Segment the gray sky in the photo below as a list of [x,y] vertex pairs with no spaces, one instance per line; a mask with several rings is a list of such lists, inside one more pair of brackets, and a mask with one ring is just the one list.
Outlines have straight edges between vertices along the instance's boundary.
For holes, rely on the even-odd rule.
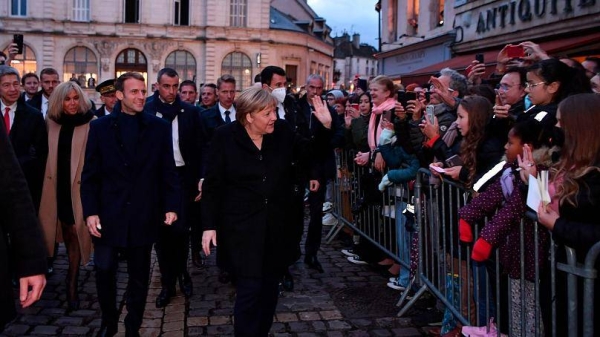
[[307,0],[308,3],[318,16],[322,17],[326,20],[326,24],[332,28],[331,37],[341,36],[345,29],[349,34],[359,33],[361,43],[367,43],[377,48],[378,44],[378,13],[374,10],[377,0]]

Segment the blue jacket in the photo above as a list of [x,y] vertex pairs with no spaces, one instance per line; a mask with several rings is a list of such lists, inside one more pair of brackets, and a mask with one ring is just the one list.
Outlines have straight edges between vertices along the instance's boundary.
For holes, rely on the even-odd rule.
[[389,180],[394,183],[404,183],[416,178],[416,175],[419,169],[419,161],[416,155],[406,153],[402,147],[398,146],[394,146],[390,144],[379,146],[380,152],[386,164],[390,168],[387,174]]
[[94,243],[117,247],[132,247],[152,244],[157,240],[158,224],[162,224],[166,212],[179,212],[181,200],[180,186],[174,162],[171,131],[169,123],[148,113],[139,113],[139,133],[134,158],[127,157],[120,134],[119,121],[122,114],[119,102],[113,112],[109,115],[91,122],[86,149],[85,161],[81,179],[81,194],[84,217],[98,215],[100,219],[102,238],[93,237]]

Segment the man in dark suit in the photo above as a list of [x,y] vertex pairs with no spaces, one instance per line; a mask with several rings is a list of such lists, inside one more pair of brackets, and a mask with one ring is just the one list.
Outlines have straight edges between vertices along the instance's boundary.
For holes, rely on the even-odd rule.
[[20,80],[18,71],[12,67],[1,65],[0,70],[0,80],[4,85],[0,87],[1,110],[3,125],[8,134],[19,163],[27,181],[36,212],[39,208],[43,178],[48,151],[48,137],[45,122],[39,111],[27,105],[20,95]]
[[[16,315],[13,288],[11,282],[11,274],[16,273],[20,286],[20,294],[19,298],[21,306],[25,308],[29,306],[39,299],[45,286],[46,256],[43,237],[29,193],[27,183],[18,163],[4,127],[0,127],[0,239],[0,281],[0,333],[3,331],[5,324],[11,321]],[[7,247],[6,237],[10,237],[10,244],[11,248]],[[9,270],[9,259],[14,267],[14,270]],[[19,83],[11,83],[11,86],[15,86]],[[6,255],[10,250],[11,256]],[[0,80],[4,85],[4,78]]]
[[[335,178],[336,170],[335,156],[334,149],[343,147],[345,138],[344,135],[344,128],[341,120],[333,109],[329,108],[332,117],[331,138],[314,147],[313,157],[320,187],[317,191],[310,191],[309,196],[310,220],[305,243],[305,257],[304,262],[311,268],[315,269],[320,272],[323,272],[323,268],[317,258],[317,253],[320,247],[322,236],[322,209],[325,198],[327,181]],[[323,91],[324,81],[320,75],[313,74],[308,77],[306,85],[307,94],[298,100],[301,111],[302,119],[297,121],[297,132],[308,138],[313,138],[320,123],[312,114],[313,108],[311,103],[314,96],[320,97]]]
[[211,108],[202,111],[202,117],[204,126],[206,130],[206,136],[211,139],[215,129],[220,126],[235,120],[236,110],[233,104],[236,92],[236,81],[234,77],[230,75],[222,75],[217,82],[217,90],[219,98],[218,103]]
[[218,101],[217,88],[216,84],[212,83],[206,83],[201,86],[200,94],[200,98],[197,104],[201,111],[209,109],[216,105],[217,101]]
[[[304,116],[301,112],[296,100],[292,95],[287,95],[287,81],[286,74],[284,69],[276,66],[267,66],[261,71],[260,76],[263,89],[271,93],[277,100],[278,104],[276,110],[278,119],[285,120],[292,130],[296,131],[297,120],[302,120]],[[296,253],[293,259],[295,261],[301,256],[300,243],[304,226],[304,193],[306,182],[309,181],[308,176],[308,168],[300,166],[300,161],[294,162],[294,186],[292,214],[289,217],[291,230],[295,239],[294,243]],[[288,268],[284,274],[281,283],[285,291],[293,291],[294,285],[293,278]]]
[[101,336],[111,336],[117,333],[118,313],[116,302],[117,251],[123,250],[127,258],[129,280],[126,291],[127,315],[125,319],[126,336],[138,336],[143,317],[148,290],[151,252],[152,246],[157,240],[160,219],[168,226],[176,222],[181,200],[181,191],[174,161],[170,123],[143,111],[146,97],[146,86],[142,74],[129,72],[122,75],[115,82],[116,94],[119,101],[111,114],[91,122],[86,149],[85,161],[81,181],[81,195],[84,216],[95,246],[96,285],[102,314]]
[[45,118],[47,113],[48,105],[48,100],[54,89],[60,82],[58,73],[55,69],[51,68],[44,68],[40,73],[40,83],[42,88],[43,89],[36,94],[27,102],[29,105],[42,112],[43,117]]
[[[156,307],[161,308],[166,306],[175,292],[175,284],[177,279],[181,290],[187,299],[192,295],[193,287],[187,268],[190,226],[195,233],[200,233],[198,215],[199,204],[194,201],[199,193],[198,185],[201,177],[201,164],[203,141],[203,130],[201,122],[199,109],[185,102],[178,96],[179,78],[178,73],[172,68],[162,68],[157,75],[156,92],[146,101],[145,110],[152,114],[162,118],[170,123],[172,127],[173,147],[174,158],[183,192],[181,211],[178,215],[178,221],[171,227],[160,227],[158,240],[155,246],[161,274],[162,289],[156,300]],[[201,234],[195,238],[199,245]]]
[[30,100],[39,90],[39,80],[38,76],[34,73],[28,73],[22,76],[21,83],[23,90],[22,96],[26,102]]
[[116,90],[114,85],[115,79],[111,79],[104,81],[95,87],[96,91],[100,93],[100,98],[103,104],[100,108],[95,111],[95,115],[98,117],[108,115],[112,112],[117,101],[116,94]]

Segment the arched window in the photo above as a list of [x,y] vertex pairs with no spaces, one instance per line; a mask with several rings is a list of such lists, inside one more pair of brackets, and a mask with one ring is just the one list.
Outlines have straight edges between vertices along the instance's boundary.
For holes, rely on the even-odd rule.
[[99,69],[97,58],[93,51],[86,47],[74,47],[67,52],[64,59],[63,81],[76,80],[82,88],[95,88],[98,79]]
[[240,91],[252,85],[252,66],[250,58],[246,55],[242,53],[238,52],[233,52],[227,55],[226,55],[222,62],[221,75],[228,74],[233,75],[236,80],[236,90]]
[[[12,61],[10,65],[19,71],[21,75],[31,72],[33,73],[37,73],[37,65],[35,53],[33,51],[30,47],[24,44],[23,53],[16,55]],[[8,56],[8,46],[3,52]]]
[[165,66],[166,67],[174,69],[178,72],[181,81],[186,80],[190,80],[194,81],[196,76],[196,61],[193,55],[186,51],[181,50],[177,50],[169,54],[166,59]]
[[136,49],[130,48],[124,50],[117,56],[115,64],[115,78],[117,78],[124,73],[129,72],[140,72],[145,79],[147,84],[147,62],[146,58],[142,52]]

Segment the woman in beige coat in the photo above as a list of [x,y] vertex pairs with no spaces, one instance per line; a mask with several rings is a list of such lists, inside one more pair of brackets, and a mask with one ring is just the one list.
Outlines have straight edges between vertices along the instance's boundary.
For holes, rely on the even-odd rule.
[[64,241],[67,252],[69,264],[66,281],[67,289],[67,302],[69,310],[75,310],[79,309],[78,286],[79,265],[87,263],[90,257],[91,249],[91,239],[84,222],[80,194],[80,182],[90,121],[94,118],[90,102],[77,83],[69,81],[57,86],[49,100],[47,125],[49,152],[45,172],[39,216],[42,226],[49,256],[53,256],[55,243]]

